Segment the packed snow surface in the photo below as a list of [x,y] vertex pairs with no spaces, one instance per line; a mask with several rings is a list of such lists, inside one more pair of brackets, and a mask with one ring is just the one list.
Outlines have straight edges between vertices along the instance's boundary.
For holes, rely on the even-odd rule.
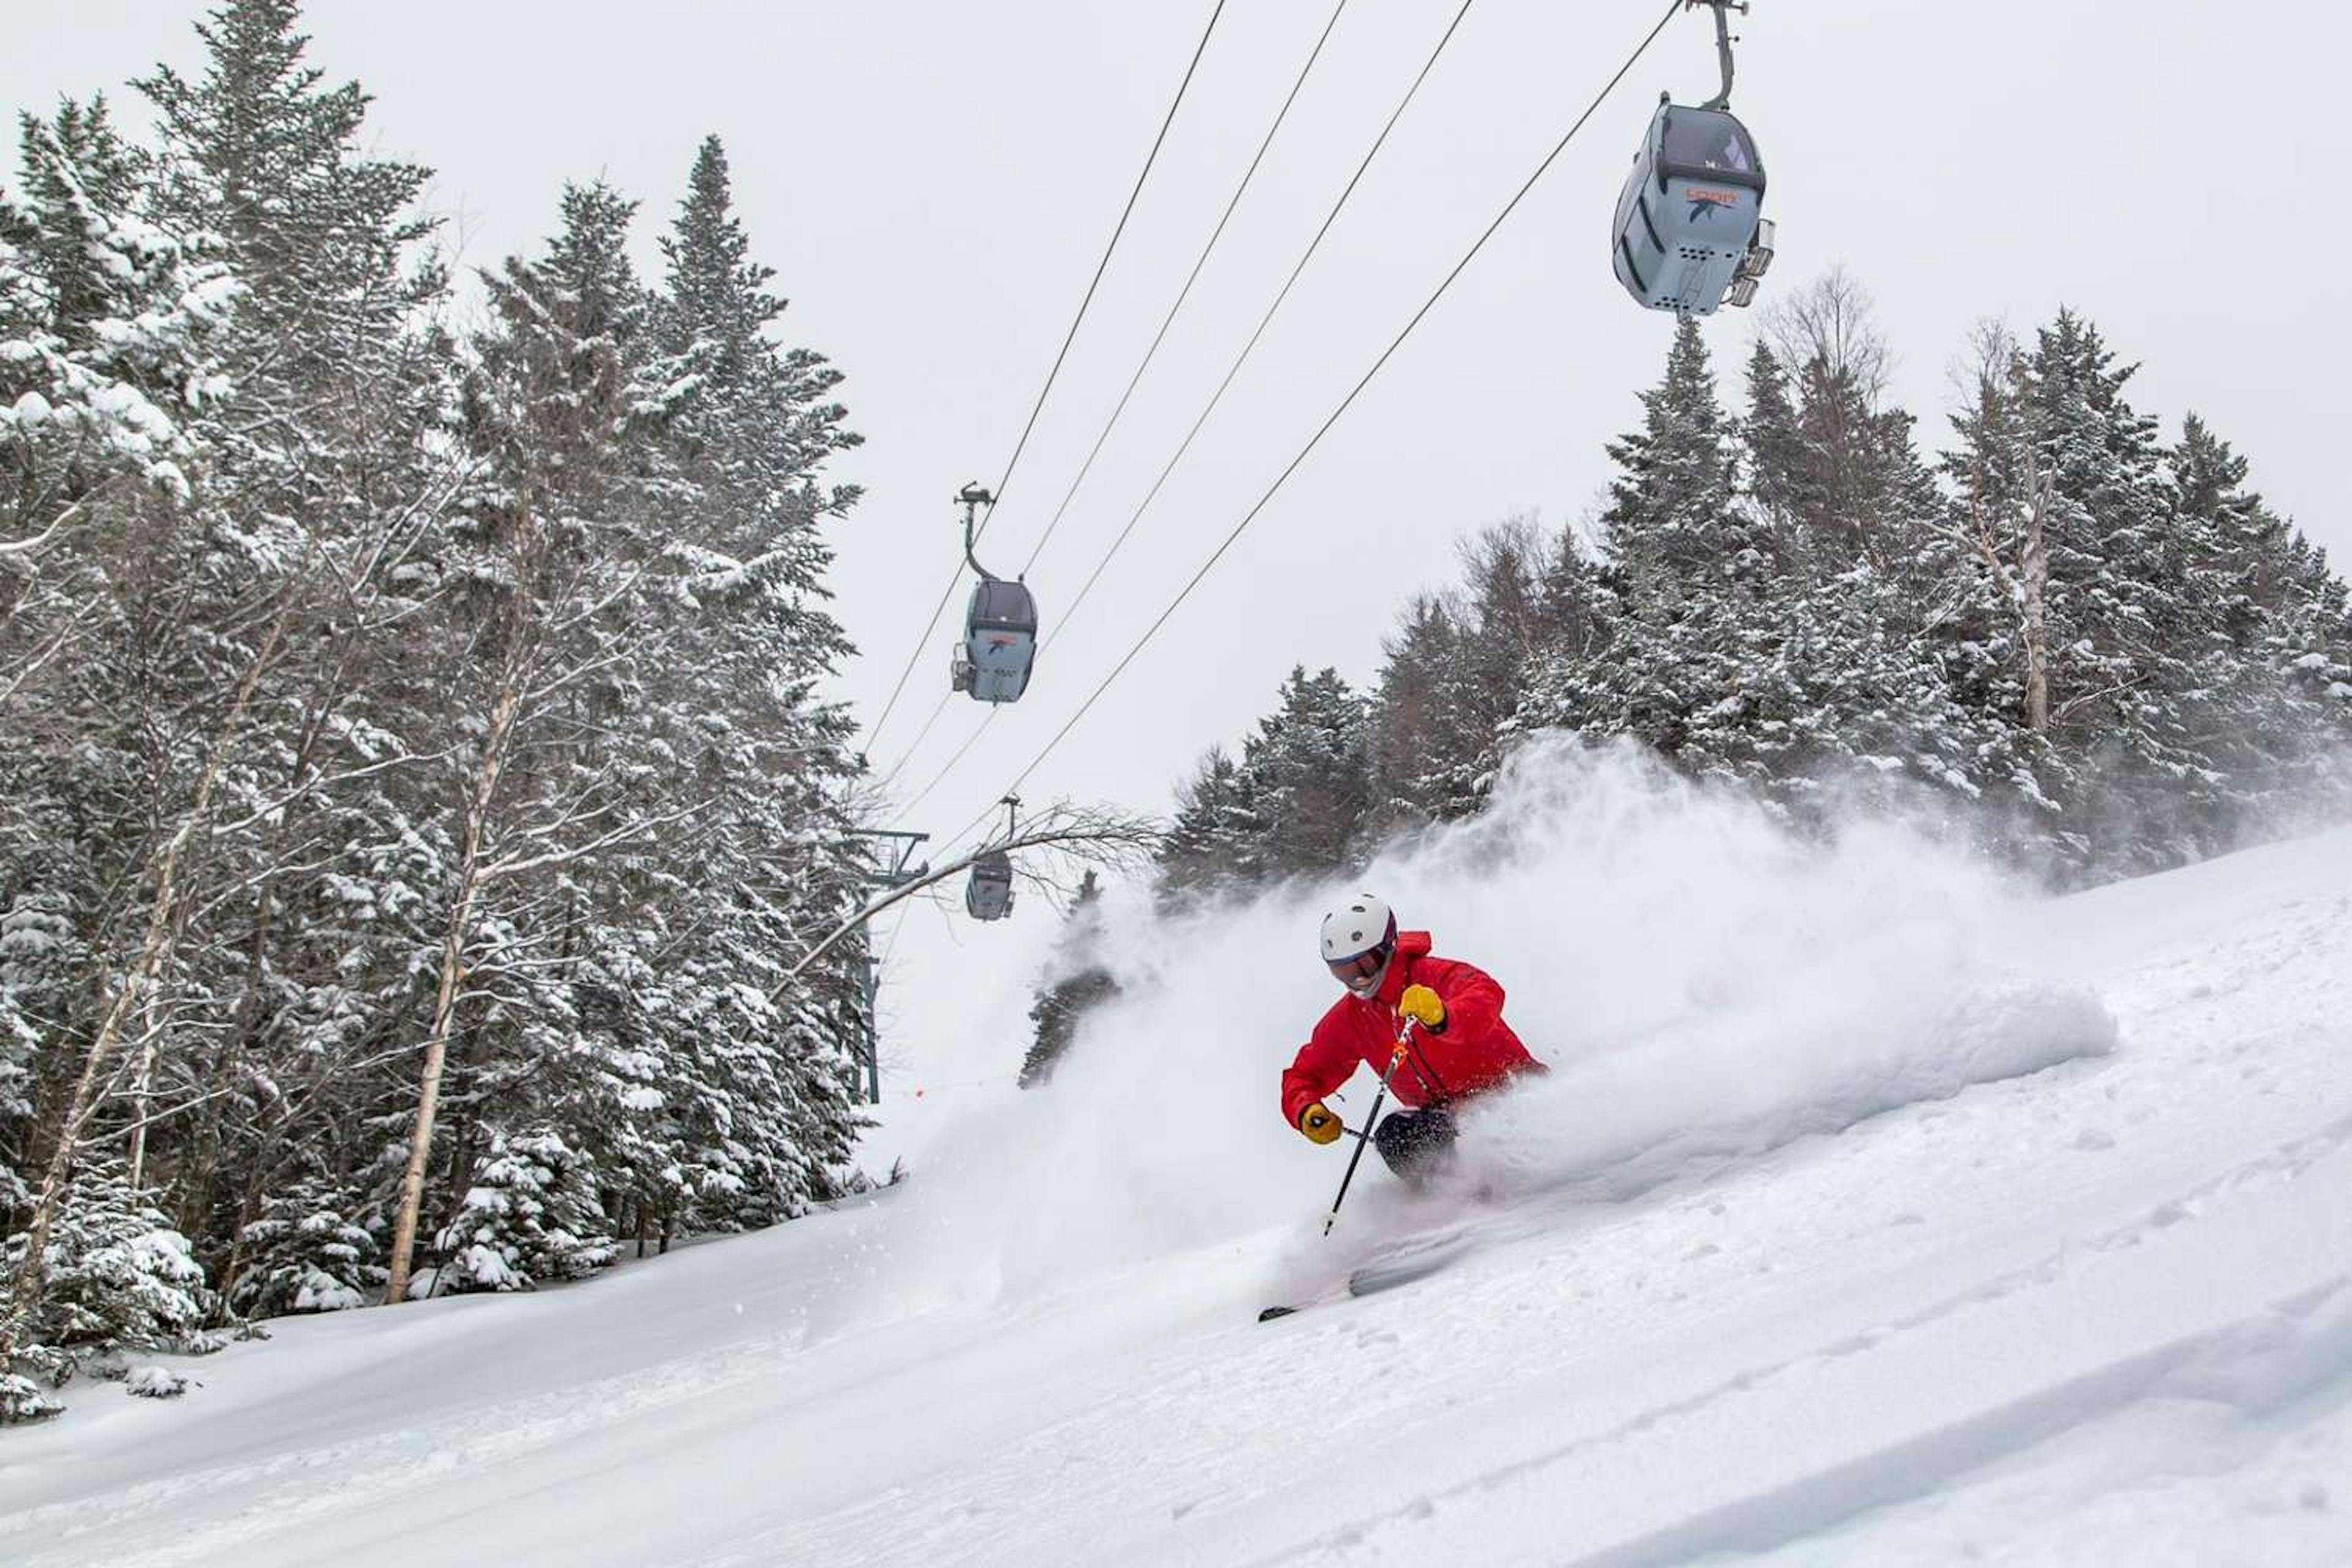
[[[17,1564],[550,1563],[600,1564],[1665,1564],[1723,1557],[1794,1563],[2346,1563],[2352,1553],[2352,830],[2319,835],[2074,898],[2038,901],[1892,826],[1807,848],[1746,807],[1611,762],[1548,757],[1522,769],[1488,820],[1391,857],[1365,879],[1510,988],[1509,1016],[1554,1072],[1473,1116],[1458,1179],[1416,1199],[1369,1167],[1328,1240],[1319,1232],[1344,1158],[1284,1129],[1274,1079],[1330,994],[1312,950],[1326,889],[1167,924],[1132,909],[1113,919],[1108,961],[1128,989],[1087,1026],[1048,1089],[967,1089],[922,1102],[935,1121],[901,1186],[766,1234],[699,1245],[573,1288],[276,1322],[274,1341],[172,1365],[197,1384],[168,1402],[80,1384],[59,1422],[0,1436],[0,1560]],[[1380,1295],[1337,1293],[1351,1266],[1455,1234],[1470,1244],[1448,1268]],[[1009,1069],[1018,1020],[974,1019],[974,1057]],[[1261,1326],[1259,1307],[1294,1300],[1307,1310]],[[1361,1077],[1339,1109],[1370,1109]]]

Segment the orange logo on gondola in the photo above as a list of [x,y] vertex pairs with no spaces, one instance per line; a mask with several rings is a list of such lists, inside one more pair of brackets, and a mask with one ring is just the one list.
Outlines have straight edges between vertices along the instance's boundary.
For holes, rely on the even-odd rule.
[[1689,204],[1688,220],[1694,222],[1711,217],[1717,210],[1732,210],[1738,202],[1738,193],[1712,190],[1703,187],[1692,186],[1685,195]]

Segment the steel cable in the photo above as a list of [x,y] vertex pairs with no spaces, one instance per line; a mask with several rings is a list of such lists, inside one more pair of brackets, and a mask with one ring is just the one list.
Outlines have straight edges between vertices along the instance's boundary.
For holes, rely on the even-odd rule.
[[[1684,0],[1672,0],[1660,20],[1609,79],[1402,329],[1286,467],[1169,604],[1045,745],[999,795],[1014,795],[1123,673],[1269,503],[1342,416],[1407,340],[1682,8]],[[985,822],[992,806],[949,843],[950,848]]]
[[[1110,261],[1225,5],[1226,0],[1218,0],[1095,272],[994,492],[997,500],[992,500],[974,534],[983,533],[1007,487]],[[860,755],[868,752],[902,693],[962,574],[960,565],[931,614],[890,694],[859,749]]]

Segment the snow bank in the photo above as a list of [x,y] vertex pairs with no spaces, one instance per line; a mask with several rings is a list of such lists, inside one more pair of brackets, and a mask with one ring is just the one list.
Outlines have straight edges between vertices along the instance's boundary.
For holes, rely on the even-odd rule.
[[[1507,987],[1507,1017],[1553,1073],[1472,1117],[1465,1173],[1500,1196],[1584,1181],[1604,1198],[1640,1190],[1704,1160],[1747,1154],[1913,1102],[2111,1049],[2116,1026],[2096,999],[2036,975],[2007,940],[2031,900],[1984,868],[1895,826],[1858,824],[1827,846],[1801,843],[1748,802],[1680,782],[1627,752],[1536,748],[1515,762],[1488,816],[1385,856],[1362,880],[1434,935],[1438,952],[1488,967]],[[1314,950],[1316,921],[1342,888],[1318,888],[1164,921],[1133,900],[1108,910],[1106,957],[1126,992],[1087,1019],[1054,1083],[950,1130],[923,1161],[855,1315],[1066,1289],[1151,1258],[1198,1252],[1203,1267],[1268,1251],[1329,1205],[1347,1145],[1318,1150],[1286,1129],[1276,1100],[1276,1078],[1335,993]],[[1369,1160],[1349,1218],[1368,1232],[1406,1216],[1393,1182]],[[1370,1110],[1372,1084],[1362,1073],[1337,1104],[1352,1120]]]

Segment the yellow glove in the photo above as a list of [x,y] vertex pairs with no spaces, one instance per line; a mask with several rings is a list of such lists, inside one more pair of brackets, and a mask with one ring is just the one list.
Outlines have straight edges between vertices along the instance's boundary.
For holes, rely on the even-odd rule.
[[1443,1001],[1433,990],[1425,985],[1412,984],[1404,990],[1397,1005],[1400,1015],[1416,1021],[1431,1031],[1442,1030],[1446,1021],[1446,1011]]
[[1335,1142],[1341,1136],[1342,1125],[1340,1120],[1318,1100],[1301,1112],[1298,1124],[1300,1131],[1313,1142],[1322,1146]]

